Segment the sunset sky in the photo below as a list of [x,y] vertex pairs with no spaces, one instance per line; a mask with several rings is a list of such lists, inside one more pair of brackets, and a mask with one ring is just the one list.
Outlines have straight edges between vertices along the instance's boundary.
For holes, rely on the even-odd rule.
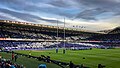
[[[82,29],[88,30],[95,31],[97,31],[107,29],[111,29],[119,26],[120,22],[120,0],[0,0],[0,19],[3,20],[11,20],[16,21],[27,22],[39,24],[51,25],[56,26],[56,20],[58,20],[59,26],[63,26],[64,22],[64,19],[65,17],[66,27],[72,28],[75,28],[74,25],[82,26],[86,27]],[[81,29],[81,28],[77,28],[80,29]]]

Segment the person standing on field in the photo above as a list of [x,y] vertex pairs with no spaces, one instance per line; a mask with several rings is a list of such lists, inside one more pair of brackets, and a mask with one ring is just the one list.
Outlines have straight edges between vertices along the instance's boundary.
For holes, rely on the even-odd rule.
[[15,58],[15,63],[17,61],[18,55],[16,53]]
[[12,52],[12,60],[14,60],[14,52]]

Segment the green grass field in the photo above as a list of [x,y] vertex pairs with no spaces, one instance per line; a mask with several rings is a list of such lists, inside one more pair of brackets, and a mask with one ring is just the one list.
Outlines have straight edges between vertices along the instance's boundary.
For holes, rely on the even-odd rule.
[[[93,68],[97,68],[98,63],[99,64],[102,64],[106,66],[105,68],[120,68],[120,49],[118,48],[116,49],[100,49],[84,50],[78,50],[74,51],[70,50],[66,50],[66,54],[64,54],[62,53],[62,49],[60,49],[58,54],[55,53],[55,50],[51,50],[35,51],[31,51],[31,54],[34,56],[38,56],[42,55],[49,56],[52,58],[50,59],[57,60],[65,62],[73,61],[74,64],[83,64],[88,67]],[[19,64],[27,64],[31,64],[31,66],[36,64],[36,66],[41,63],[45,63],[44,62],[40,62],[36,60],[32,59],[27,60],[29,59],[28,58],[22,57],[18,60],[20,61]],[[58,68],[60,67],[54,64],[47,64],[48,68]],[[27,51],[23,50],[21,51],[16,51],[16,52],[25,54],[29,54],[30,51]],[[28,68],[29,67],[29,68],[33,68],[33,67],[25,66]],[[25,62],[23,63],[23,61],[27,61]],[[82,58],[85,57],[85,59]],[[35,66],[34,68],[37,68]]]
[[[11,62],[16,63],[22,65],[26,66],[24,67],[27,68],[38,68],[38,65],[41,64],[46,64],[47,66],[47,68],[61,68],[61,67],[55,64],[49,63],[44,63],[46,62],[35,60],[37,59],[23,57],[22,56],[18,56],[19,58],[18,57],[17,62],[14,62],[14,60]],[[3,58],[7,59],[11,59],[11,54],[10,53],[0,52],[0,54]]]

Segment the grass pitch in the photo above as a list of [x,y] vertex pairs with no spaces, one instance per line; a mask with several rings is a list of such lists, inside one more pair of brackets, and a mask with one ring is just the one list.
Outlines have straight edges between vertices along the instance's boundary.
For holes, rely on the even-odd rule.
[[[61,67],[55,64],[50,63],[46,63],[42,61],[39,61],[35,59],[31,58],[27,58],[22,56],[18,56],[17,62],[14,61],[14,60],[11,62],[16,63],[22,65],[26,66],[24,67],[27,68],[38,68],[38,65],[41,64],[46,64],[47,66],[47,68],[61,68]],[[0,52],[0,54],[3,58],[7,59],[11,59],[11,54],[10,53]]]
[[[55,50],[50,50],[36,51],[32,50],[34,51],[31,51],[31,55],[35,56],[46,55],[44,56],[49,56],[52,58],[50,59],[57,60],[65,62],[73,61],[74,64],[83,64],[88,67],[93,68],[97,68],[97,65],[100,64],[107,66],[104,68],[120,68],[120,48],[115,48],[117,49],[100,49],[84,50],[75,50],[77,51],[70,50],[66,50],[66,54],[63,54],[62,52],[63,50],[61,49],[60,48],[58,53],[55,53]],[[29,54],[30,51],[27,51],[23,50],[21,51],[16,51],[16,52],[25,54]],[[29,61],[25,63],[30,64],[31,64],[32,61],[32,65],[37,64],[35,63],[39,61],[33,60],[34,61],[28,60]],[[58,68],[60,67],[53,64],[51,65],[50,63],[51,67],[49,65],[48,68]],[[27,59],[21,58],[25,61]],[[56,66],[57,67],[52,67],[52,66]],[[85,59],[82,58],[85,57]],[[21,63],[23,62],[22,60]]]

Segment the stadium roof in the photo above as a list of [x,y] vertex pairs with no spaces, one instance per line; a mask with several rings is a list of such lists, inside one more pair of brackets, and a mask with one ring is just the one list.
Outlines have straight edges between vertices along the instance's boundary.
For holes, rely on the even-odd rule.
[[120,33],[120,27],[117,27],[112,30],[107,33],[109,34],[116,34]]

